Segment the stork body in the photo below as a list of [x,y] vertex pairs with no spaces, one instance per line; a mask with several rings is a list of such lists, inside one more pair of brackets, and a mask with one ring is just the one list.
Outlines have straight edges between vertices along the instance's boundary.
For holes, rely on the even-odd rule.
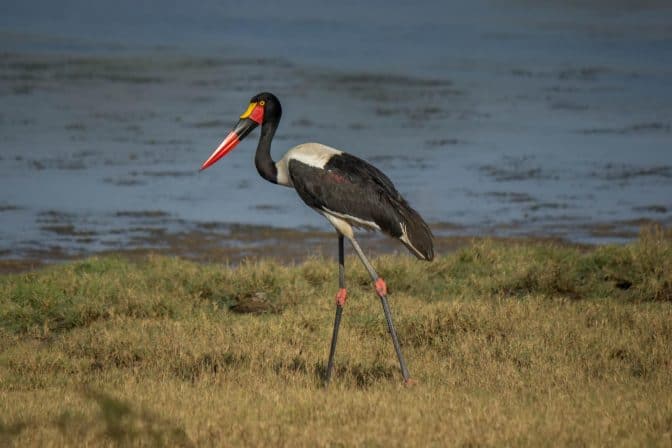
[[326,382],[330,380],[341,317],[347,294],[345,283],[344,256],[344,238],[348,239],[369,273],[382,304],[388,326],[399,361],[405,383],[411,381],[395,330],[387,298],[387,288],[384,280],[380,278],[356,241],[353,227],[379,231],[399,240],[419,259],[431,261],[433,257],[432,235],[430,229],[418,213],[408,204],[385,174],[362,159],[334,148],[317,143],[305,143],[292,148],[276,163],[270,155],[271,143],[282,114],[281,104],[273,94],[261,93],[252,98],[249,106],[234,129],[203,164],[201,170],[209,167],[230,151],[257,126],[261,124],[261,133],[255,157],[255,165],[260,175],[270,182],[293,188],[305,203],[328,220],[338,232],[339,252],[339,290],[336,296],[336,315],[326,376]]

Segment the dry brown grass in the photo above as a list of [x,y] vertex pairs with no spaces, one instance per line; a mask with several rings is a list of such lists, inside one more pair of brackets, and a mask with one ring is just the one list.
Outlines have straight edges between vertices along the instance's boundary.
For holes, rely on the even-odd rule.
[[[294,267],[266,261],[235,267],[195,264],[178,259],[154,256],[139,264],[116,258],[91,259],[24,274],[0,276],[0,446],[127,445],[192,446],[286,446],[605,445],[671,445],[672,438],[672,238],[662,230],[650,229],[634,245],[598,248],[588,252],[551,244],[504,244],[483,240],[428,265],[405,257],[382,257],[376,262],[388,282],[398,330],[416,386],[403,387],[380,307],[363,270],[352,257],[347,260],[349,292],[331,387],[321,385],[333,320],[333,297],[337,288],[337,268],[332,260],[315,259]],[[233,313],[229,308],[235,306],[255,313]]]

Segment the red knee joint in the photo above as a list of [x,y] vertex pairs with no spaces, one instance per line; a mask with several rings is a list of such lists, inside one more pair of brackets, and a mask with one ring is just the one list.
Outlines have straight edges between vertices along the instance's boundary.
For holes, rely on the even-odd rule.
[[381,296],[386,296],[387,294],[387,287],[385,281],[381,278],[379,277],[375,282],[375,288],[377,293]]
[[337,305],[342,307],[344,306],[346,302],[347,292],[346,288],[340,288],[337,294],[336,295],[336,303]]

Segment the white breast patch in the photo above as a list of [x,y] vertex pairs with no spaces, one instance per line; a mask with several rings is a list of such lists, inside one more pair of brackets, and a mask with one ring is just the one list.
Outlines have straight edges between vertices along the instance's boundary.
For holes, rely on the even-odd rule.
[[307,165],[317,168],[323,169],[326,164],[333,156],[342,154],[342,151],[317,143],[306,143],[296,146],[288,151],[283,158],[287,160],[296,160]]

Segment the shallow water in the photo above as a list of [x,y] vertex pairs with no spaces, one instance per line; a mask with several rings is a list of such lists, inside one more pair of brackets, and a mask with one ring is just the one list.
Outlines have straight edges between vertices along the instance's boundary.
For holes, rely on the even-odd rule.
[[558,236],[572,241],[598,243],[631,239],[639,224],[652,220],[670,224],[672,212],[672,7],[660,0],[634,6],[629,2],[476,1],[463,6],[427,1],[404,7],[375,2],[315,6],[314,2],[257,3],[248,9],[216,2],[127,2],[93,6],[88,2],[28,2],[5,6],[0,19],[0,221],[0,257],[17,258],[38,252],[67,255],[160,244],[161,235],[200,231],[211,222],[225,227],[239,224],[329,230],[323,219],[302,205],[293,191],[268,184],[258,177],[252,163],[256,132],[226,159],[201,174],[196,170],[230,128],[255,92],[270,89],[283,101],[284,116],[274,144],[275,158],[296,144],[314,140],[358,154],[383,170],[440,235],[519,235]]

